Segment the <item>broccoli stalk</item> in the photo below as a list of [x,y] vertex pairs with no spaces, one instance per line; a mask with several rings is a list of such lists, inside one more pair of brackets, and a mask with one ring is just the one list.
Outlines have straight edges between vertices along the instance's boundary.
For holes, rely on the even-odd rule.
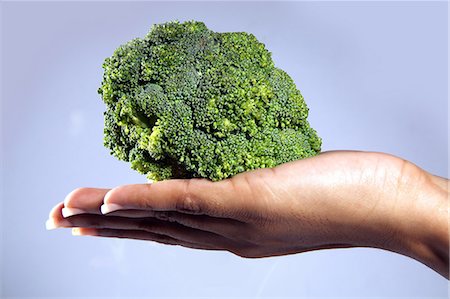
[[104,74],[99,92],[106,106],[105,116],[104,143],[118,159],[131,162],[131,167],[153,180],[201,177],[216,181],[233,176],[238,173],[258,168],[271,167],[287,162],[316,155],[320,152],[321,140],[307,122],[308,109],[301,94],[288,74],[274,66],[270,52],[251,34],[243,32],[219,33],[211,31],[201,22],[190,21],[184,23],[170,22],[153,26],[147,36],[135,39],[119,47],[103,64]]

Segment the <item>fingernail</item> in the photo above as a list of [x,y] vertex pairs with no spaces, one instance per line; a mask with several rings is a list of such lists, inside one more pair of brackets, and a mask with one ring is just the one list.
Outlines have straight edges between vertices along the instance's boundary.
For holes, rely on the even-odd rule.
[[47,230],[51,230],[62,227],[70,227],[71,225],[71,223],[70,222],[66,220],[62,220],[57,222],[53,219],[48,219],[46,222],[46,228]]
[[95,229],[89,228],[85,228],[75,227],[73,228],[72,229],[72,235],[75,236],[96,236],[98,235]]
[[120,205],[116,204],[103,204],[101,207],[101,213],[103,214],[107,214],[115,211],[124,209],[124,207]]
[[52,230],[57,228],[57,227],[54,221],[50,219],[48,219],[45,224],[46,225],[46,229],[48,230]]
[[70,217],[70,216],[82,214],[86,213],[88,212],[82,209],[76,208],[63,208],[62,210],[62,214],[64,218]]

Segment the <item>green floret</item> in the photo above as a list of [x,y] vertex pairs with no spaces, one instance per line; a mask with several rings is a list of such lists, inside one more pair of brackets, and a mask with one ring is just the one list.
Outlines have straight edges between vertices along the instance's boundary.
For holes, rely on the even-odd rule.
[[104,72],[103,81],[99,91],[106,106],[105,118],[104,143],[118,159],[130,162],[132,168],[146,175],[149,179],[160,180],[179,178],[203,177],[216,181],[230,177],[238,173],[258,168],[271,167],[287,162],[316,155],[320,152],[321,140],[307,122],[308,109],[301,94],[288,74],[274,66],[270,52],[251,34],[242,32],[218,33],[210,30],[201,22],[190,21],[185,23],[171,22],[153,26],[147,36],[135,39],[119,47],[103,64]]

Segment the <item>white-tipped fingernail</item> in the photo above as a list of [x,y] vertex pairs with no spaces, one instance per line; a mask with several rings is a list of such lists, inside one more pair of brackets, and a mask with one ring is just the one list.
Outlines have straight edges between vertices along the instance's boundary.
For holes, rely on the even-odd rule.
[[64,218],[65,218],[76,215],[87,213],[88,212],[82,209],[76,208],[63,208],[62,210],[62,214]]
[[45,224],[47,230],[52,230],[57,228],[55,221],[51,219],[48,219]]
[[101,207],[101,213],[103,214],[107,214],[115,211],[124,209],[121,205],[115,204],[103,204]]
[[65,220],[58,221],[58,223],[53,219],[48,219],[45,224],[47,230],[51,230],[62,227],[70,227],[71,225],[71,223],[69,221]]
[[81,236],[81,233],[80,228],[72,228],[72,235],[75,236]]

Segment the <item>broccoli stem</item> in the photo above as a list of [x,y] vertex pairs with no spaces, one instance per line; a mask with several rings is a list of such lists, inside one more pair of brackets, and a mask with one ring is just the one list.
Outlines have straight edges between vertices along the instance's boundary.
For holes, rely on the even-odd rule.
[[145,128],[150,128],[150,126],[146,123],[146,119],[141,116],[137,115],[132,115],[131,118],[132,122],[136,125]]

